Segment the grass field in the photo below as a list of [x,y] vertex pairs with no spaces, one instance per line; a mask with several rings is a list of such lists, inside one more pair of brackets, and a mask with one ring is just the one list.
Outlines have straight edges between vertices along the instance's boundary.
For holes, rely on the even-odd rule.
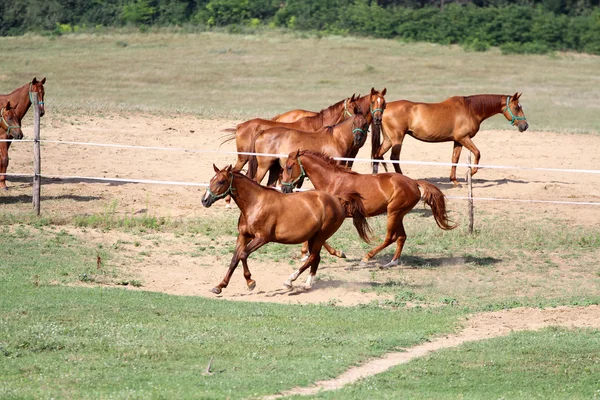
[[[0,52],[3,56],[0,91],[7,92],[31,79],[33,75],[46,75],[48,79],[46,108],[55,113],[124,111],[177,112],[197,114],[203,117],[238,118],[283,112],[295,107],[319,110],[357,92],[365,92],[372,87],[388,89],[387,101],[404,99],[433,102],[457,95],[523,92],[522,103],[531,126],[538,130],[573,132],[600,132],[597,115],[600,98],[600,57],[574,54],[530,55],[503,55],[495,48],[485,53],[465,52],[461,47],[430,44],[409,44],[396,41],[346,37],[300,38],[294,34],[268,33],[260,35],[231,35],[215,33],[188,34],[163,32],[154,34],[67,35],[55,38],[35,37],[0,38]],[[508,124],[500,117],[484,123],[484,128],[506,128]]]
[[[372,270],[370,291],[387,295],[389,299],[355,307],[339,307],[334,301],[316,305],[290,305],[238,302],[120,289],[145,285],[125,264],[140,265],[161,251],[159,243],[180,249],[166,256],[230,258],[237,214],[200,219],[124,216],[113,212],[34,217],[27,213],[5,212],[0,196],[0,398],[240,398],[267,395],[338,375],[352,365],[386,352],[416,345],[459,330],[466,315],[523,306],[544,307],[600,304],[600,233],[596,224],[578,225],[552,214],[478,213],[477,235],[468,235],[464,226],[448,234],[415,211],[408,216],[409,243],[402,259],[414,269]],[[522,101],[529,122],[537,130],[574,133],[599,133],[600,57],[572,54],[502,56],[495,48],[485,53],[466,52],[459,47],[343,37],[299,37],[293,34],[271,33],[249,36],[214,33],[189,34],[166,32],[147,34],[70,35],[54,38],[37,37],[0,38],[0,52],[3,56],[0,92],[8,92],[34,77],[46,76],[46,111],[63,117],[89,115],[104,117],[141,113],[239,119],[260,114],[274,114],[295,107],[318,110],[353,93],[388,87],[388,101],[403,99],[437,101],[456,94],[524,92]],[[443,351],[318,398],[598,398],[598,331],[550,328],[540,332],[524,332]],[[271,244],[251,258],[253,262],[287,262],[297,248]],[[348,222],[332,240],[333,245],[361,253],[370,247],[358,242]],[[127,239],[109,239],[100,245],[87,239],[87,232],[118,233]],[[486,121],[484,129],[510,127],[503,118]],[[379,237],[384,233],[385,220],[379,217],[372,222]],[[133,248],[137,258],[129,259],[125,248]],[[323,257],[324,267],[339,262]],[[210,375],[204,372],[214,356]],[[318,278],[328,280],[327,269]]]

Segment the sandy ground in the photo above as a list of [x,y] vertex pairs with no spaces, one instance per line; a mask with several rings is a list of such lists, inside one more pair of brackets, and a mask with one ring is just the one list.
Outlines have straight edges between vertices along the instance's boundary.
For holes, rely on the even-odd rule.
[[[49,113],[42,121],[42,139],[188,149],[193,151],[118,148],[44,143],[42,147],[42,173],[48,176],[98,177],[186,182],[204,184],[213,176],[213,163],[220,167],[235,162],[235,155],[215,152],[236,150],[233,141],[219,146],[224,128],[233,127],[240,121],[204,120],[189,116],[171,117],[142,116],[54,117]],[[600,202],[600,174],[545,171],[527,169],[483,169],[474,177],[474,196],[482,198],[517,199],[525,202],[476,201],[476,212],[491,214],[516,214],[524,218],[561,220],[569,224],[600,227],[600,206],[526,202],[532,200],[574,202]],[[144,214],[168,217],[202,217],[227,213],[238,213],[237,208],[225,209],[223,200],[207,210],[199,203],[205,187],[94,181],[82,178],[43,179],[42,212],[67,215],[99,213],[114,209],[119,214]],[[141,237],[121,232],[68,229],[92,243],[120,243],[120,257],[116,262],[145,283],[142,289],[181,295],[215,296],[208,291],[222,278],[231,256],[189,257],[197,243],[178,240],[171,233]],[[331,261],[321,266],[314,289],[309,292],[283,290],[282,283],[298,264],[283,261],[253,262],[251,268],[258,285],[254,292],[247,291],[240,271],[236,271],[228,288],[219,297],[224,299],[292,303],[311,303],[334,302],[340,305],[352,305],[380,299],[375,293],[360,291],[369,285],[369,270],[352,268],[363,254],[349,254],[349,260]],[[552,325],[599,327],[600,311],[598,307],[544,310],[521,309],[480,315],[467,321],[465,330],[457,335],[441,338],[401,353],[394,353],[351,370],[336,380],[321,382],[309,389],[297,389],[290,393],[314,393],[319,390],[333,389],[435,350],[469,341],[507,334],[514,330],[531,329]],[[544,168],[596,170],[600,164],[600,136],[563,134],[531,131],[520,133],[515,130],[480,131],[474,141],[482,153],[481,164]],[[426,179],[440,187],[450,199],[450,209],[465,223],[466,201],[452,198],[466,196],[466,186],[454,187],[448,182],[449,166],[405,165],[404,174],[416,179]],[[402,154],[402,160],[450,162],[452,143],[428,144],[407,137]],[[31,208],[31,178],[9,177],[10,190],[0,192],[0,207],[7,211],[25,211]],[[9,173],[31,173],[33,153],[31,143],[13,143]],[[354,170],[370,173],[370,164],[356,163]],[[368,159],[370,150],[368,143],[357,156]],[[24,130],[27,139],[32,137],[32,128],[26,124]],[[152,257],[139,256],[142,249],[152,252]],[[466,168],[457,170],[463,182]],[[460,162],[466,162],[464,151]]]

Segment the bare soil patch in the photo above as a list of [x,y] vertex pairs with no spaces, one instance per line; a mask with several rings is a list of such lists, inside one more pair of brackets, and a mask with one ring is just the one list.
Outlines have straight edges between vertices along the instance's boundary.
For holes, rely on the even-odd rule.
[[[49,113],[43,118],[42,139],[187,149],[204,152],[99,147],[45,143],[42,147],[42,173],[49,176],[97,177],[207,183],[214,174],[212,164],[222,167],[235,161],[235,155],[215,152],[236,150],[233,141],[220,146],[223,128],[233,127],[240,121],[206,120],[184,115],[175,117],[143,115],[121,116],[57,116]],[[93,181],[82,178],[44,179],[42,212],[69,215],[99,213],[114,209],[117,214],[130,215],[143,214],[173,218],[203,217],[225,213],[238,213],[237,208],[226,210],[222,201],[205,210],[200,203],[204,187]],[[141,245],[123,244],[128,256],[119,261],[124,268],[140,276],[145,289],[181,295],[211,295],[208,290],[221,280],[231,256],[190,257],[193,245],[161,233],[154,238],[143,239]],[[225,299],[295,303],[316,303],[333,301],[344,306],[368,302],[378,296],[360,291],[370,284],[370,270],[349,271],[363,254],[349,254],[349,260],[328,260],[320,269],[315,289],[307,293],[283,291],[281,284],[298,265],[286,261],[252,263],[252,272],[259,285],[254,292],[248,292],[240,271],[235,274],[230,285],[220,296]],[[595,135],[576,135],[542,132],[484,131],[478,133],[474,140],[482,153],[482,164],[544,168],[593,169],[600,165],[600,137]],[[492,168],[480,170],[474,180],[474,196],[484,198],[559,201],[600,202],[600,175],[594,174]],[[494,215],[516,214],[523,218],[538,219],[551,218],[559,223],[600,226],[600,206],[490,201],[476,201],[476,212]],[[466,196],[466,187],[453,187],[448,180],[450,166],[404,165],[403,172],[414,179],[426,179],[436,184],[450,197]],[[402,154],[402,160],[450,162],[452,143],[428,144],[407,137]],[[10,190],[0,194],[0,205],[7,211],[30,210],[31,183],[29,178],[9,178]],[[32,143],[14,143],[10,149],[11,162],[8,172],[31,173]],[[77,233],[91,241],[114,243],[118,240],[131,243],[137,240],[124,233],[87,231]],[[450,199],[450,207],[458,218],[465,222],[466,206],[464,200]],[[370,164],[357,162],[354,169],[360,172],[370,172]],[[359,153],[358,158],[369,158],[370,148],[368,143]],[[24,131],[26,138],[32,138],[32,128],[26,124]],[[152,252],[152,257],[140,256],[141,251]],[[464,176],[466,168],[459,168],[459,176]]]

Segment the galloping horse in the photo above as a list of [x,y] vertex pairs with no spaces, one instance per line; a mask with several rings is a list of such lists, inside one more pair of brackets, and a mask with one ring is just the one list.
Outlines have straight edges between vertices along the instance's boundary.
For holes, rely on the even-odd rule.
[[[249,152],[255,137],[262,131],[275,127],[282,127],[304,131],[316,131],[326,126],[334,125],[344,120],[349,116],[343,111],[350,107],[355,107],[355,97],[353,93],[352,97],[342,100],[335,104],[323,110],[314,116],[303,118],[293,122],[281,122],[257,118],[249,120],[238,125],[235,129],[235,133],[221,143],[222,144],[235,139],[236,143],[237,152]],[[249,155],[238,154],[238,160],[233,170],[240,171],[249,160]]]
[[335,233],[349,214],[353,216],[353,221],[359,236],[367,242],[370,228],[366,220],[364,208],[359,195],[353,191],[343,192],[336,196],[321,191],[312,191],[287,195],[271,188],[263,187],[237,171],[232,170],[231,165],[221,170],[213,165],[216,175],[212,178],[202,201],[204,207],[209,207],[217,200],[230,194],[241,211],[238,223],[238,234],[236,248],[228,270],[221,283],[212,289],[213,293],[218,294],[227,286],[236,267],[241,260],[247,285],[250,290],[255,289],[256,283],[252,278],[246,261],[250,254],[269,242],[288,244],[296,244],[308,241],[310,255],[304,264],[285,281],[284,286],[291,288],[294,280],[310,266],[310,275],[306,282],[306,288],[311,289],[320,261],[320,251],[325,241]]
[[[452,163],[458,163],[463,145],[475,155],[474,165],[478,165],[480,158],[480,152],[471,140],[479,130],[481,122],[501,112],[512,125],[516,125],[521,133],[529,127],[522,108],[519,102],[520,94],[516,93],[513,95],[485,94],[465,97],[459,96],[452,97],[440,103],[417,103],[404,100],[387,103],[387,109],[383,117],[382,129],[384,140],[375,155],[374,159],[383,159],[383,155],[391,148],[392,152],[389,159],[399,161],[401,148],[406,134],[424,142],[439,142],[454,141],[454,148],[452,156]],[[457,186],[456,173],[456,165],[451,168],[450,180]],[[395,171],[401,173],[401,169],[399,163],[394,163]],[[377,174],[378,164],[374,163],[373,172]],[[476,174],[478,167],[473,167],[472,175]]]
[[[16,89],[9,94],[0,95],[0,107],[6,107],[9,102],[14,109],[15,117],[19,127],[23,118],[31,106],[32,93],[37,93],[38,97],[38,102],[40,106],[40,116],[45,115],[44,97],[45,93],[44,86],[46,78],[39,81],[34,77],[32,81]],[[8,156],[8,152],[11,142],[0,142],[0,173],[6,173],[9,161]],[[5,175],[0,175],[0,189],[8,190],[5,181]],[[18,138],[8,133],[0,135],[2,139],[20,139],[22,136]]]
[[[270,129],[262,132],[255,138],[251,149],[251,153],[286,154],[297,149],[317,151],[335,157],[347,157],[351,151],[364,145],[367,136],[368,122],[359,108],[355,107],[351,118],[331,127],[327,127],[315,132],[307,132],[279,127]],[[247,175],[260,183],[268,171],[275,167],[279,172],[284,163],[276,156],[259,156],[251,155]],[[274,178],[272,174],[267,185],[274,184],[278,176]]]
[[396,250],[391,261],[382,267],[390,267],[398,264],[404,244],[407,238],[403,222],[404,216],[423,198],[424,202],[430,206],[435,220],[440,228],[446,230],[454,229],[457,225],[451,225],[447,215],[445,198],[442,192],[434,185],[426,181],[412,179],[398,173],[385,173],[373,175],[361,174],[347,170],[337,165],[333,159],[321,154],[309,151],[298,151],[290,153],[286,162],[281,179],[283,192],[290,193],[305,177],[309,178],[316,189],[335,194],[350,191],[357,191],[361,196],[368,216],[374,216],[387,213],[387,233],[383,243],[367,253],[362,259],[361,264],[365,265],[379,252],[396,241]]
[[20,121],[17,115],[15,108],[13,108],[9,100],[0,110],[0,141],[0,166],[0,189],[8,190],[5,183],[5,174],[7,170],[9,158],[8,157],[8,150],[10,143],[3,140],[13,139],[22,140],[23,134],[21,130]]

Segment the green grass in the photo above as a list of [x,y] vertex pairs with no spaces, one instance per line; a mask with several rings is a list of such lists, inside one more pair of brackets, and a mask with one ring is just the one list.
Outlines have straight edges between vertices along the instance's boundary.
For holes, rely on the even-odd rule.
[[[0,38],[0,52],[3,56],[3,70],[0,76],[0,92],[9,92],[37,76],[47,76],[47,111],[57,114],[100,114],[142,112],[165,113],[180,112],[209,118],[242,118],[272,115],[295,108],[319,110],[353,93],[365,93],[372,87],[388,89],[387,100],[439,101],[454,95],[523,92],[522,102],[532,130],[550,130],[562,132],[600,132],[596,106],[600,98],[596,89],[600,57],[574,54],[528,55],[502,55],[497,48],[484,53],[464,51],[461,47],[348,37],[314,37],[270,32],[254,35],[232,35],[221,33],[174,33],[166,31],[144,34],[74,34],[53,38],[34,36]],[[500,115],[484,123],[483,128],[513,129]]]
[[568,330],[560,328],[547,328],[540,332],[519,332],[506,337],[464,344],[457,348],[442,350],[404,365],[398,366],[387,372],[363,380],[358,383],[334,392],[326,392],[310,398],[339,399],[363,399],[367,398],[388,399],[501,399],[600,399],[598,380],[600,373],[600,330]]
[[[435,335],[454,331],[464,311],[455,309],[393,311],[382,309],[341,308],[326,305],[306,306],[232,302],[190,297],[182,297],[101,287],[87,288],[64,286],[79,280],[87,270],[96,273],[95,251],[67,233],[16,227],[16,231],[0,244],[0,280],[2,284],[0,309],[0,398],[146,398],[150,397],[183,398],[241,398],[272,393],[323,378],[335,376],[356,363],[395,348],[416,345]],[[210,375],[203,374],[211,357],[214,357]],[[112,251],[101,254],[109,260]]]

